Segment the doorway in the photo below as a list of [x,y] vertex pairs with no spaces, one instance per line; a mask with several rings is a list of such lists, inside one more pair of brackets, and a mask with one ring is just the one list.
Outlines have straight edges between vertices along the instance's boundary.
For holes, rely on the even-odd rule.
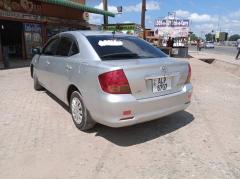
[[1,43],[0,47],[1,45],[2,58],[5,62],[9,63],[10,61],[14,61],[19,60],[23,58],[23,52],[22,45],[23,47],[22,32],[23,30],[22,23],[13,21],[0,20],[0,33],[1,39],[0,37]]

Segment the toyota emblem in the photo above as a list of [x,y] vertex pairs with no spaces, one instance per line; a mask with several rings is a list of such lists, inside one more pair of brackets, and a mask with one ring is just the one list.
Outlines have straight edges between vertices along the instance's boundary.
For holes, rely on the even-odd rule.
[[162,66],[161,69],[161,70],[164,74],[167,73],[167,67],[166,66]]

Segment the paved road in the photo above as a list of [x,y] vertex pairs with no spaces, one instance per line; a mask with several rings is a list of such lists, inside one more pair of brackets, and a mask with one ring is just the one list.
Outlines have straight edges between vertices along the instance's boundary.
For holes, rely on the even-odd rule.
[[[213,54],[224,55],[228,55],[234,57],[236,56],[237,52],[237,51],[236,47],[229,47],[221,46],[217,46],[213,49],[207,49],[203,48],[202,51],[203,52],[211,53]],[[196,46],[190,46],[189,49],[191,51],[196,51]]]
[[83,178],[120,178],[147,178],[240,178],[240,127],[240,79],[228,73],[219,70],[210,65],[195,59],[191,59],[193,75],[194,94],[191,106],[184,112],[180,112],[154,121],[130,127],[115,129],[99,125],[94,129],[88,132],[82,132],[76,129],[67,108],[49,93],[45,91],[37,92],[33,90],[32,80],[29,76],[29,68],[24,68],[0,71],[0,179],[7,179],[64,178],[78,179]]

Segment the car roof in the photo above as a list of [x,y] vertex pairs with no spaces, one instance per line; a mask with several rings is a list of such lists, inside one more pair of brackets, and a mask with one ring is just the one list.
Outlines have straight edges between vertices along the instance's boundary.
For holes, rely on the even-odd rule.
[[[79,34],[86,36],[93,36],[108,35],[113,35],[112,32],[113,31],[100,31],[84,30],[79,30],[75,31],[68,31],[60,33],[61,34],[68,34],[77,35],[81,35]],[[125,36],[129,36],[129,35],[117,32],[115,32],[115,35]]]

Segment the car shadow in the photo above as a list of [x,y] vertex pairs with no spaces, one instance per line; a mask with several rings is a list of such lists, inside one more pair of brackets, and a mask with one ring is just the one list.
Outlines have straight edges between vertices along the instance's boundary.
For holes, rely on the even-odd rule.
[[55,95],[48,91],[44,89],[44,92],[55,101],[61,106],[63,107],[61,108],[63,108],[68,112],[70,113],[70,110],[68,106],[63,102],[55,96]]
[[[145,142],[150,141],[170,133],[175,131],[187,125],[193,121],[194,120],[194,116],[190,113],[186,111],[181,111],[168,116],[151,121],[131,126],[127,127],[117,128],[113,128],[98,124],[92,129],[91,129],[85,132],[88,133],[92,133],[96,135],[94,136],[99,136],[104,138],[109,141],[119,146],[125,147],[140,144]],[[47,91],[43,91],[61,106],[68,112],[70,113],[69,107],[55,96],[51,93]]]
[[92,129],[86,132],[93,133],[95,133],[96,136],[100,136],[113,143],[119,146],[121,146],[125,147],[140,144],[160,137],[175,131],[185,126],[190,123],[194,120],[194,116],[192,114],[185,111],[182,111],[162,118],[147,122],[139,124],[132,126],[120,128],[112,128],[98,124]]

